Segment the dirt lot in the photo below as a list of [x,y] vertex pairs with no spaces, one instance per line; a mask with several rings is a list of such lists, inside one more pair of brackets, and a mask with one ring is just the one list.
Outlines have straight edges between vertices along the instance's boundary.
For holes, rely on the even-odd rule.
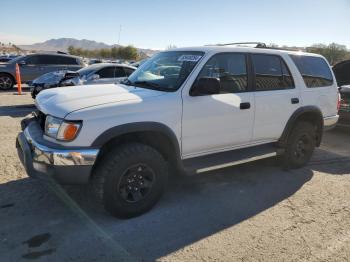
[[62,188],[54,184],[50,185],[28,178],[18,159],[15,147],[15,139],[20,128],[19,124],[22,117],[31,111],[30,105],[32,101],[29,95],[17,96],[9,92],[0,94],[0,261],[17,261],[29,259],[39,261],[246,261],[350,261],[350,132],[334,131],[326,133],[321,148],[317,149],[312,161],[306,168],[286,172],[276,166],[274,160],[261,161],[210,173],[196,177],[171,179],[168,192],[152,211],[140,217],[128,220],[119,220],[109,216],[89,194],[86,187],[68,187]]

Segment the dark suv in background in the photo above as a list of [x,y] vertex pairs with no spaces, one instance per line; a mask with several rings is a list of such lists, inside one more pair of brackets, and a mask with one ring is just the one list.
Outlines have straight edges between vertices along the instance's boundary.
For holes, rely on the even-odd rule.
[[15,66],[17,62],[20,67],[21,79],[22,83],[28,83],[40,76],[46,73],[59,70],[68,70],[75,71],[85,66],[81,58],[74,56],[63,54],[56,53],[42,54],[32,54],[18,57],[4,64],[0,64],[0,90],[7,90],[12,88],[16,82],[15,73]]

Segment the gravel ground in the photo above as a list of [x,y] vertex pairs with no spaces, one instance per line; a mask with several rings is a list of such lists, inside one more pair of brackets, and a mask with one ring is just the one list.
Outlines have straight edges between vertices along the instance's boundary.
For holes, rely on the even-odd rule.
[[143,216],[127,220],[119,220],[109,216],[91,196],[86,187],[63,187],[53,184],[48,184],[28,178],[18,159],[15,147],[15,138],[20,129],[20,121],[31,109],[32,101],[28,93],[20,96],[8,92],[0,94],[0,261],[155,261],[350,261],[350,132],[333,131],[326,133],[321,148],[317,149],[311,162],[306,168],[286,172],[276,166],[273,159],[261,161],[210,173],[195,177],[171,179],[167,193],[153,210]]

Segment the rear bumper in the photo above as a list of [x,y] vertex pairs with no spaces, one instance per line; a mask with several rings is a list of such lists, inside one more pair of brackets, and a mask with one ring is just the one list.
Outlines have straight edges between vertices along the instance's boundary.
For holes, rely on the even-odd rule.
[[24,131],[19,134],[16,141],[16,145],[19,157],[26,170],[27,174],[32,177],[48,180],[52,178],[61,184],[83,184],[88,182],[91,172],[99,151],[98,149],[82,148],[67,148],[47,142],[42,138],[42,132],[36,121],[30,121],[26,127],[24,127]]
[[336,116],[325,117],[324,120],[324,129],[327,130],[333,129],[336,125],[339,119],[339,115],[334,115]]

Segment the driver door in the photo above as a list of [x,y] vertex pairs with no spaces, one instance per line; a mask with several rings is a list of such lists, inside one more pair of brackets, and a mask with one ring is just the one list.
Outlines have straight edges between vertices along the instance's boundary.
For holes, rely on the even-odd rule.
[[20,63],[20,68],[21,78],[22,82],[26,82],[31,81],[38,77],[42,75],[46,72],[41,64],[40,57],[39,55],[33,55],[29,56],[23,60],[24,64]]
[[238,53],[221,53],[213,56],[208,60],[201,70],[194,83],[201,78],[217,78],[220,82],[220,89],[219,93],[206,95],[192,96],[186,92],[182,94],[183,98],[182,142],[182,150],[183,158],[188,158],[231,149],[250,143],[253,135],[254,107],[254,99],[253,94],[250,90],[250,84],[248,73],[247,58],[246,54]]

